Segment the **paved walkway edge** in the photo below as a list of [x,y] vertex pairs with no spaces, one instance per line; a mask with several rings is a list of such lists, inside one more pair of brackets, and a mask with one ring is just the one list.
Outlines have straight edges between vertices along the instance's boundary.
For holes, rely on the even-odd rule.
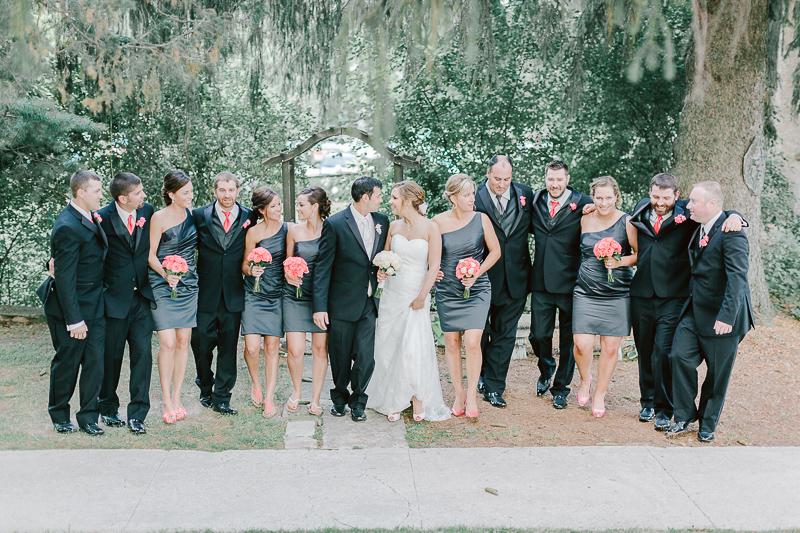
[[239,531],[250,529],[281,530],[332,528],[436,528],[448,526],[581,529],[638,528],[664,530],[672,528],[766,530],[800,528],[800,448],[738,448],[562,447],[554,448],[390,449],[340,450],[282,450],[209,452],[145,450],[16,451],[0,452],[0,532],[57,531],[86,532],[144,532],[190,530]]

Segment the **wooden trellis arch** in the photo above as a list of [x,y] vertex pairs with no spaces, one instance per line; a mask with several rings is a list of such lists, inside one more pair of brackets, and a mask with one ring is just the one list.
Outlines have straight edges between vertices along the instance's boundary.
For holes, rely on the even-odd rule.
[[421,162],[421,157],[413,158],[405,154],[396,152],[377,141],[364,131],[350,127],[332,127],[316,133],[294,148],[263,160],[262,163],[266,166],[280,163],[282,167],[282,180],[284,196],[284,203],[290,207],[284,210],[284,220],[289,221],[293,220],[295,197],[295,169],[294,160],[320,142],[332,137],[345,135],[363,141],[372,147],[382,156],[391,161],[394,167],[394,182],[403,181],[403,167],[414,169],[420,168]]

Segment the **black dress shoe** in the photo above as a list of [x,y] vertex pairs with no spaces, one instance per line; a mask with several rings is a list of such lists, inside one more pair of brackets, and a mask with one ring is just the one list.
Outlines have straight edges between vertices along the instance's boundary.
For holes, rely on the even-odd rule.
[[655,417],[654,428],[657,431],[666,431],[670,426],[670,419],[663,415],[659,415]]
[[121,427],[125,426],[125,421],[120,417],[118,413],[107,416],[106,414],[101,417],[103,422],[106,426],[113,427]]
[[79,430],[91,436],[98,436],[104,434],[104,430],[96,423],[89,423],[91,424],[81,425]]
[[143,422],[135,419],[129,419],[128,424],[127,424],[129,428],[131,433],[135,435],[142,435],[146,434],[146,430]]
[[697,437],[699,441],[705,443],[712,442],[714,439],[714,432],[709,432],[700,430],[698,433]]
[[497,393],[485,393],[482,400],[489,402],[493,407],[502,408],[507,407],[507,402],[503,398],[501,394]]
[[234,415],[238,414],[238,411],[231,407],[231,406],[227,401],[222,403],[213,405],[212,408],[215,412],[225,415]]
[[544,396],[550,388],[551,384],[551,377],[546,378],[541,374],[537,382],[537,396],[540,397]]
[[77,430],[70,420],[63,422],[58,422],[54,423],[54,428],[56,432],[62,434],[71,433]]
[[203,407],[208,408],[212,408],[213,406],[212,400],[210,396],[201,396],[200,398],[200,402]]
[[485,393],[485,382],[483,378],[483,376],[479,376],[479,378],[477,386],[477,392],[481,394]]
[[365,421],[367,417],[363,409],[357,408],[351,408],[351,417],[353,421],[358,422]]
[[333,405],[330,411],[331,415],[338,417],[344,417],[346,413],[346,407],[343,405]]
[[556,409],[566,409],[568,405],[567,396],[562,394],[557,394],[559,395],[554,395],[553,400],[553,407]]
[[638,418],[640,422],[649,422],[654,420],[655,416],[655,412],[653,408],[643,407],[639,413]]
[[676,421],[666,430],[665,435],[667,437],[677,436],[686,432],[691,421]]

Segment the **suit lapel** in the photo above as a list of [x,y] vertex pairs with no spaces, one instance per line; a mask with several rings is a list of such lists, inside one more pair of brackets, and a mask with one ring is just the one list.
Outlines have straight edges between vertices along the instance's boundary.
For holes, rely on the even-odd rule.
[[569,194],[570,192],[570,197],[566,203],[556,214],[552,222],[552,226],[553,228],[561,222],[573,211],[570,206],[570,203],[577,203],[573,202],[575,194],[574,190],[568,187]]
[[685,214],[684,210],[676,203],[673,210],[672,216],[668,220],[663,221],[662,225],[661,234],[664,235],[669,233],[675,230],[678,226],[674,219],[681,215],[682,215],[688,220],[689,217]]
[[[370,260],[377,254],[379,247],[379,235],[375,229],[372,230],[376,232],[373,244],[371,255],[369,256]],[[381,233],[386,230],[383,225],[376,221],[376,228],[380,224],[381,229]],[[373,223],[376,219],[373,212]]]
[[654,230],[649,222],[649,218],[645,216],[650,205],[649,203],[645,203],[642,207],[633,214],[631,223],[640,231],[642,231],[652,238],[656,237]]
[[485,182],[478,188],[478,198],[483,205],[484,209],[483,211],[487,214],[498,228],[502,229],[502,224],[496,216],[495,211],[494,204],[491,199],[488,192],[488,188]]
[[537,192],[534,196],[532,203],[532,208],[534,212],[534,216],[537,216],[540,220],[542,224],[546,227],[548,226],[548,222],[543,216],[540,209],[537,206],[542,194],[546,194],[546,188]]
[[[134,246],[134,250],[137,249],[141,240],[142,234],[144,230],[144,223],[141,227],[135,224],[134,225],[135,241]],[[142,213],[139,216],[139,218],[143,218],[143,213],[144,209],[142,209]],[[138,218],[137,221],[138,223]]]
[[516,199],[512,198],[511,197],[510,201],[517,201],[517,214],[514,222],[511,226],[508,233],[507,237],[512,234],[518,225],[522,218],[524,211],[524,206],[520,203],[520,199],[523,198],[523,193],[521,189],[516,185],[512,183],[512,187],[516,193]]
[[[718,233],[724,221],[727,217],[724,212],[717,218],[717,219],[712,227],[709,231],[707,235],[707,241],[705,246],[700,246],[698,241],[698,247],[699,249],[695,258],[695,260],[699,260],[704,251],[709,247],[711,243],[711,239]],[[695,233],[698,237],[702,225],[701,225]],[[695,237],[693,237],[692,242],[695,242]]]
[[207,206],[204,213],[205,222],[207,226],[207,230],[217,243],[220,247],[224,249],[223,243],[219,239],[216,234],[213,227],[213,218],[215,209],[215,202],[213,202]]
[[367,251],[356,222],[355,221],[350,210],[352,208],[348,205],[347,209],[346,207],[345,218],[346,222],[360,246],[360,248],[364,253],[368,255]]
[[[127,229],[123,224],[116,211],[116,207],[113,203],[109,209],[109,215],[111,224],[116,234],[125,244],[128,248],[131,248],[130,239],[130,235]],[[135,212],[133,213],[135,217]],[[134,227],[136,229],[135,224]]]
[[695,245],[699,246],[698,242],[700,231],[701,225],[695,231],[692,236],[689,242],[688,250],[690,262],[690,268],[693,268],[696,259],[695,252]]

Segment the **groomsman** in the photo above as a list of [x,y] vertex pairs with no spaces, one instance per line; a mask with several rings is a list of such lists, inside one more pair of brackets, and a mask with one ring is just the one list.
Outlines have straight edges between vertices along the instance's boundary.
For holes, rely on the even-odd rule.
[[108,426],[117,427],[126,425],[118,413],[120,402],[117,394],[125,345],[128,344],[131,371],[129,388],[131,400],[127,408],[127,424],[132,434],[146,434],[144,423],[150,407],[149,395],[152,364],[151,344],[153,325],[150,308],[154,301],[148,278],[149,234],[149,222],[154,210],[153,206],[144,202],[145,196],[141,180],[132,173],[119,173],[110,182],[110,192],[114,201],[96,213],[101,216],[99,224],[108,237],[108,252],[106,256],[103,282],[106,325],[103,380],[99,398],[99,407],[103,422]]
[[[671,355],[673,375],[674,422],[666,432],[667,437],[685,433],[691,421],[700,420],[698,439],[702,442],[712,442],[723,406],[730,376],[740,342],[754,325],[748,281],[749,249],[748,241],[743,232],[721,232],[727,216],[722,210],[724,199],[723,189],[716,181],[706,181],[696,184],[690,195],[688,207],[692,219],[700,224],[690,240],[689,255],[692,275],[688,299],[683,307],[675,335]],[[704,360],[707,366],[707,374],[701,390],[699,406],[695,405],[697,390],[697,368]]]
[[[197,371],[196,383],[200,389],[200,404],[224,415],[234,415],[238,412],[230,406],[230,402],[237,375],[236,359],[241,317],[244,306],[244,291],[241,267],[245,249],[245,237],[251,211],[236,202],[239,192],[239,179],[231,172],[222,172],[215,176],[213,190],[216,200],[210,204],[193,210],[192,214],[198,235],[198,251],[197,268],[199,292],[198,301],[197,326],[192,330],[191,345],[195,359]],[[217,351],[216,377],[212,369],[213,351],[216,347]]]
[[43,302],[52,340],[56,353],[51,364],[48,410],[56,432],[69,433],[76,430],[70,419],[70,399],[75,390],[80,371],[80,410],[75,414],[80,430],[93,436],[105,433],[98,425],[98,400],[103,374],[103,349],[105,334],[103,287],[104,260],[108,246],[106,236],[92,212],[100,207],[102,188],[100,177],[90,171],[77,171],[70,179],[72,199],[56,220],[51,235],[51,256],[54,260],[55,277],[49,277],[36,292]]
[[381,182],[371,177],[360,177],[351,186],[352,204],[347,208],[324,220],[316,268],[314,273],[313,320],[319,328],[329,331],[328,346],[334,387],[331,391],[332,415],[339,417],[346,416],[346,405],[350,407],[352,420],[358,422],[366,420],[367,388],[375,366],[374,359],[375,325],[378,311],[374,296],[377,285],[377,268],[372,263],[374,256],[384,248],[389,226],[388,218],[377,211],[381,201]]
[[[529,339],[538,361],[540,376],[537,383],[537,396],[544,396],[550,389],[552,393],[554,409],[565,409],[575,366],[573,350],[572,319],[572,296],[580,263],[580,247],[581,219],[584,207],[593,204],[592,199],[568,186],[570,177],[567,163],[555,160],[545,166],[545,188],[534,195],[530,232],[534,234],[535,245],[533,266],[531,272],[531,295],[532,324]],[[552,353],[552,346],[556,313],[558,311],[559,331],[559,360],[557,365]]]
[[504,408],[508,405],[503,397],[509,365],[515,344],[517,325],[524,309],[529,289],[528,281],[531,265],[528,243],[528,236],[533,196],[531,189],[525,185],[512,182],[513,161],[509,156],[497,155],[490,158],[486,180],[478,187],[475,202],[475,210],[487,214],[492,222],[501,247],[501,259],[487,272],[492,288],[490,308],[481,342],[483,361],[479,391],[483,393],[483,399],[495,407]]
[[[639,244],[637,268],[630,287],[633,332],[638,354],[640,397],[641,408],[638,419],[642,422],[654,421],[655,430],[664,431],[669,427],[673,412],[672,397],[672,377],[669,356],[680,313],[689,294],[690,269],[689,256],[686,251],[692,237],[699,224],[690,219],[685,200],[679,200],[678,180],[670,174],[662,173],[652,177],[649,198],[642,199],[637,205],[630,220],[639,233]],[[723,226],[722,231],[740,231],[742,220],[734,211]]]

